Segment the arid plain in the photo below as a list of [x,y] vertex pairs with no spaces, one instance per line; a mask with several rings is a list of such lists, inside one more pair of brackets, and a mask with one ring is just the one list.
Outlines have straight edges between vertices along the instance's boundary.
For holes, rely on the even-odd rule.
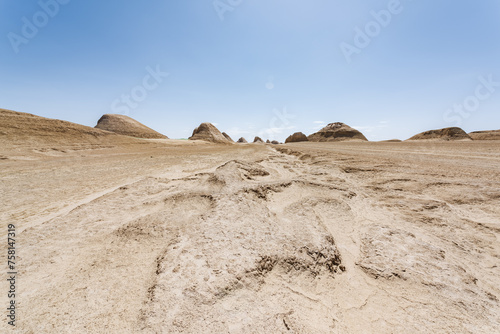
[[[16,224],[18,249],[18,333],[439,333],[500,333],[500,141],[342,142],[300,142],[281,145],[251,144],[220,145],[197,140],[141,139],[76,128],[75,132],[50,130],[51,136],[40,136],[46,128],[32,132],[12,126],[0,134],[0,213],[2,221]],[[8,290],[6,280],[2,280],[0,291]],[[9,329],[3,320],[0,331]],[[3,255],[7,245],[0,245]]]

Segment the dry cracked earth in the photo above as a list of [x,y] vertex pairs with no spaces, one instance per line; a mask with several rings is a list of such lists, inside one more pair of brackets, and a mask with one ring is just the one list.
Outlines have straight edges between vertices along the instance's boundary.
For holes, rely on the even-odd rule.
[[19,316],[17,332],[29,333],[500,333],[500,204],[500,148],[497,142],[480,145],[475,143],[461,144],[343,144],[245,145],[222,148],[211,144],[201,148],[151,148],[116,152],[110,149],[59,157],[36,155],[36,160],[8,159],[3,161],[2,194],[6,199],[18,195],[19,206],[4,207],[2,220],[16,221],[19,227]]

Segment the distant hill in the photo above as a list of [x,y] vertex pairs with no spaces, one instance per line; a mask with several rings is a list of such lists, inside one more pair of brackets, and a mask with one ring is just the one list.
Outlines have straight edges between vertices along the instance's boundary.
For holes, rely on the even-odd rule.
[[500,140],[500,130],[491,130],[487,131],[475,131],[468,134],[473,140]]
[[308,141],[308,139],[306,135],[301,132],[296,132],[288,137],[285,141],[285,143],[293,142],[297,142]]
[[316,133],[312,134],[307,137],[309,141],[318,142],[343,141],[367,141],[366,137],[359,131],[345,124],[340,122],[331,123]]
[[264,141],[259,137],[257,135],[254,139],[253,143],[264,143]]
[[238,139],[237,143],[248,143],[246,139],[242,137]]
[[118,134],[130,136],[139,138],[160,139],[167,139],[168,137],[164,135],[159,133],[152,129],[133,119],[129,117],[124,115],[110,114],[104,114],[99,120],[95,128],[110,131]]
[[57,119],[53,119],[37,116],[32,114],[3,109],[0,109],[0,146],[29,146],[38,147],[54,145],[69,146],[79,146],[89,144],[94,145],[115,144],[136,141],[132,138],[118,135],[111,132]]
[[229,140],[212,124],[207,122],[202,124],[194,129],[192,136],[188,140],[201,140],[216,143],[229,144],[233,142]]
[[456,127],[445,128],[441,129],[426,131],[418,134],[408,139],[409,141],[416,140],[428,140],[439,141],[462,140],[472,140],[470,136],[466,132],[460,128]]

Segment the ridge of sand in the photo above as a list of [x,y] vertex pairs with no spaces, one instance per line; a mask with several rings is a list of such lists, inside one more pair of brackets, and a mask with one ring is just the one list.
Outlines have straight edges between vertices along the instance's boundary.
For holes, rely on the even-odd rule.
[[439,129],[435,130],[431,130],[420,133],[408,139],[408,141],[419,140],[442,141],[470,140],[472,140],[470,136],[462,129],[458,127],[451,127],[447,128]]
[[40,150],[40,153],[49,154],[55,154],[64,153],[66,148],[77,149],[107,147],[110,145],[133,143],[138,142],[133,138],[125,137],[111,132],[61,120],[42,117],[32,114],[3,109],[0,109],[0,148],[5,149],[12,147],[25,150]]
[[478,131],[470,132],[468,135],[474,140],[500,140],[500,130],[488,130],[486,131]]
[[366,137],[359,131],[341,122],[336,122],[329,124],[316,133],[312,134],[307,137],[309,141],[316,142],[344,141],[367,141]]
[[58,139],[52,136],[58,134],[63,140],[71,139],[76,142],[84,138],[89,137],[114,136],[115,134],[98,129],[62,120],[42,117],[32,114],[4,109],[0,109],[0,135],[4,138],[11,141],[21,141],[33,138],[37,138],[41,139],[45,138],[51,140]]
[[104,114],[99,120],[95,128],[101,129],[123,135],[140,138],[157,139],[168,139],[168,137],[150,128],[128,116],[124,115],[112,114]]

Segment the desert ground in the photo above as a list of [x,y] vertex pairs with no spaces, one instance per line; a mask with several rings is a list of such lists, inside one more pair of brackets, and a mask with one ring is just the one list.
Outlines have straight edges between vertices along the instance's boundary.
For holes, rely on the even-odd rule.
[[[375,143],[371,142],[305,142],[282,145],[248,144],[218,145],[204,142],[161,139],[133,139],[104,145],[43,144],[3,145],[0,149],[0,212],[2,221],[17,225],[18,268],[17,333],[484,333],[500,333],[500,141]],[[8,288],[6,280],[1,280],[2,301]],[[0,332],[11,330],[5,320],[1,322]],[[6,243],[1,243],[0,250],[5,255]]]

